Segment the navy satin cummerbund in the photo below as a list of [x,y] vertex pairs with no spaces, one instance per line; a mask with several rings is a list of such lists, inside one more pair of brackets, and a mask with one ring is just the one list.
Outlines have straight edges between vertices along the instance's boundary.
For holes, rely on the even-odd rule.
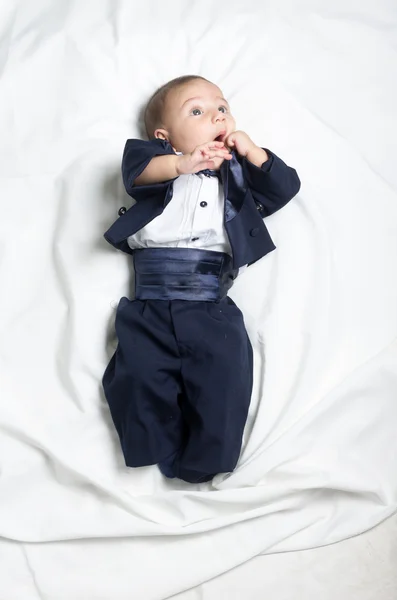
[[238,273],[237,269],[232,269],[232,257],[225,253],[196,249],[172,248],[146,248],[134,250],[133,255],[135,274],[135,300],[146,300],[150,299],[163,300],[218,301],[225,297]]

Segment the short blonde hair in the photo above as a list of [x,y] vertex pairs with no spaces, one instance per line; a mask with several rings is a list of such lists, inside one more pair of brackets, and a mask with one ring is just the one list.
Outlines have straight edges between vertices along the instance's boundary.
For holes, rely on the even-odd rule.
[[170,91],[176,88],[196,79],[201,79],[207,81],[204,77],[197,75],[185,75],[174,79],[164,84],[156,90],[147,103],[144,114],[144,121],[147,134],[149,139],[154,139],[154,133],[157,128],[161,126],[167,97]]

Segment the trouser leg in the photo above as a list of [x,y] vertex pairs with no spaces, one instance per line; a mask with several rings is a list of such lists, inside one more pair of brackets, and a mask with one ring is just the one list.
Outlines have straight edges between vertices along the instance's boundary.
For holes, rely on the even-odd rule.
[[181,363],[174,333],[168,302],[146,301],[129,301],[125,298],[120,301],[117,311],[115,327],[118,339],[118,347],[104,374],[103,385],[113,420],[118,433],[127,466],[134,467],[155,464],[174,453],[181,446],[185,432],[181,411],[178,405],[178,396],[181,391],[180,369]]
[[245,327],[242,313],[229,297],[218,303],[173,301],[171,308],[173,322],[181,360],[181,370],[184,392],[181,408],[188,428],[186,440],[174,463],[174,472],[176,476],[191,482],[207,481],[219,472],[230,472],[235,468],[241,449],[242,439],[252,392],[253,366],[252,348]]

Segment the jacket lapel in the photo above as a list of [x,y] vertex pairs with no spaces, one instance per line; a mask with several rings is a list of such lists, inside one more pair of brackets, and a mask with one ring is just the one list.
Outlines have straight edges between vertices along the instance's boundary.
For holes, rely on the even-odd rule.
[[229,161],[224,161],[221,166],[221,175],[225,196],[225,222],[227,222],[234,218],[240,211],[244,202],[245,196],[247,191],[247,187],[244,181],[242,166],[240,164],[237,159],[234,150],[232,153],[232,159]]

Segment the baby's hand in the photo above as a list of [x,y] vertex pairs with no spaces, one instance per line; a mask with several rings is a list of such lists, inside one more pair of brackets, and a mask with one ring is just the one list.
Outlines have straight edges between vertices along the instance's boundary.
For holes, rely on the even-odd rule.
[[224,140],[226,145],[230,148],[235,148],[240,156],[247,156],[248,152],[256,148],[258,148],[251,139],[245,132],[241,131],[234,131]]
[[[191,153],[178,156],[177,169],[178,175],[196,173],[204,169],[213,169],[221,163],[224,159],[229,160],[233,157],[226,148],[223,142],[212,141],[198,146]],[[220,161],[212,159],[223,159]]]

